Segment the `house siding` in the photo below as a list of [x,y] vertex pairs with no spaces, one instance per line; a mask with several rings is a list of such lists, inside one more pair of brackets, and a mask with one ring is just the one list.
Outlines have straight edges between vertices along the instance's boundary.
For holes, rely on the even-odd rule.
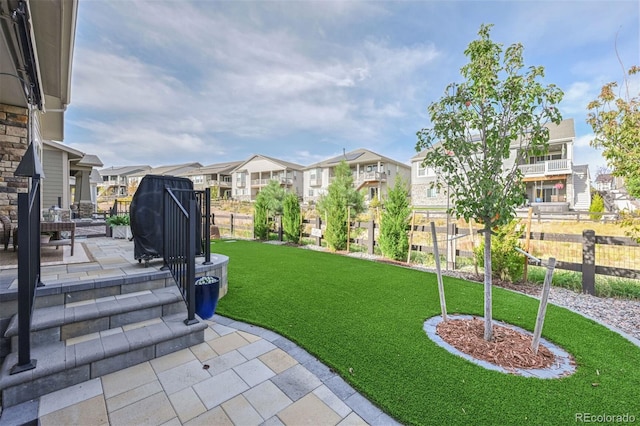
[[68,200],[65,200],[65,195],[68,190],[64,187],[66,179],[65,180],[64,164],[66,157],[63,152],[49,149],[43,149],[43,169],[45,176],[42,185],[42,208],[44,209],[58,205],[58,198],[60,197],[62,205],[59,207],[68,208]]

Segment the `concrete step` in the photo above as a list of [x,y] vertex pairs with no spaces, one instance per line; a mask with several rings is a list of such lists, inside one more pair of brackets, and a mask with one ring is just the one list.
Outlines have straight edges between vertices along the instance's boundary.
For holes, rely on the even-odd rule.
[[[62,341],[93,333],[98,333],[105,330],[118,328],[126,325],[176,313],[183,313],[186,319],[186,307],[179,290],[176,286],[171,286],[98,298],[34,309],[31,327],[31,345],[37,345]],[[15,314],[5,332],[5,337],[11,339],[11,351],[17,351],[18,343],[18,318]]]
[[101,376],[204,342],[204,332],[208,324],[203,321],[190,325],[184,323],[185,317],[184,312],[161,317],[157,319],[101,331],[65,341],[58,341],[34,346],[31,351],[31,358],[36,360],[36,368],[11,375],[11,370],[18,362],[18,352],[13,352],[7,356],[0,371],[0,390],[2,390],[2,406],[6,408],[72,385]]

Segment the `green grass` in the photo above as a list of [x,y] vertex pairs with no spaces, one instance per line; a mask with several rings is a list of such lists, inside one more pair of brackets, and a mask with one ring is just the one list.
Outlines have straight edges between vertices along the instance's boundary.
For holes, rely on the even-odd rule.
[[[640,281],[636,280],[613,277],[600,275],[596,275],[595,286],[595,292],[597,296],[604,297],[614,297],[632,299],[640,299]],[[581,273],[577,272],[558,270],[556,269],[553,276],[552,285],[569,289],[578,292],[582,292],[582,280]],[[544,280],[546,268],[534,266],[529,266],[528,281],[541,284]]]
[[[575,424],[575,413],[633,414],[640,419],[640,348],[595,322],[556,306],[548,306],[543,336],[560,345],[575,356],[578,366],[575,374],[564,379],[544,380],[520,377],[486,370],[448,352],[429,340],[422,328],[424,320],[439,313],[436,276],[429,273],[322,252],[244,241],[215,243],[211,251],[229,256],[229,293],[219,302],[217,313],[271,329],[296,342],[336,371],[353,386],[390,415],[405,424]],[[538,306],[537,300],[498,288],[494,288],[494,318],[532,330]],[[483,310],[483,290],[481,285],[444,276],[448,312],[481,315]]]

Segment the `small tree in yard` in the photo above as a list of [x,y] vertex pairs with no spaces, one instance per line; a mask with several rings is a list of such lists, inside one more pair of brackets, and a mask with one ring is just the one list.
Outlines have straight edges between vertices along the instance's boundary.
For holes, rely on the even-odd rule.
[[408,200],[408,191],[404,182],[399,177],[395,183],[394,187],[388,191],[387,197],[384,203],[384,208],[381,217],[380,233],[379,242],[382,253],[385,257],[397,260],[401,260],[406,259],[409,247],[408,236],[409,218],[411,211]]
[[[587,122],[593,127],[595,138],[590,142],[593,147],[603,149],[603,154],[609,166],[613,169],[612,174],[624,178],[627,191],[633,197],[640,198],[640,93],[634,96],[630,94],[630,79],[640,76],[640,66],[632,66],[625,77],[623,87],[619,94],[616,93],[617,82],[612,82],[604,85],[599,96],[588,105],[589,111]],[[622,223],[627,228],[627,234],[640,241],[640,220],[637,213],[624,215]]]
[[267,185],[260,191],[259,195],[262,195],[265,199],[265,200],[269,214],[269,217],[273,218],[278,215],[282,215],[283,211],[283,201],[287,192],[280,184],[277,180],[270,180]]
[[[492,339],[492,318],[491,235],[492,229],[509,223],[515,215],[515,207],[524,203],[525,191],[521,173],[517,166],[533,155],[542,155],[548,149],[549,129],[545,126],[548,122],[561,123],[562,117],[555,105],[561,101],[563,92],[554,85],[543,86],[538,80],[544,76],[544,67],[529,67],[524,72],[523,47],[519,42],[504,49],[490,39],[491,25],[481,25],[479,32],[479,39],[472,41],[464,53],[471,61],[460,69],[464,82],[447,86],[443,97],[428,107],[432,127],[418,131],[417,150],[427,149],[424,165],[439,169],[438,185],[447,184],[453,205],[449,212],[468,221],[473,219],[484,225],[484,339]],[[510,163],[504,162],[511,156]]]
[[[590,207],[589,211],[593,213],[601,213],[605,211],[605,205],[604,200],[599,193],[595,193],[592,198]],[[591,214],[590,216],[591,220],[598,220],[602,219],[602,214]]]
[[268,238],[269,227],[268,220],[268,213],[267,200],[265,194],[264,196],[262,192],[257,195],[255,204],[254,205],[254,234],[256,239],[263,240],[267,240]]
[[283,228],[285,240],[296,244],[300,242],[301,232],[302,229],[301,212],[298,196],[292,192],[288,192],[283,199]]
[[335,167],[334,172],[335,176],[332,182],[329,186],[326,194],[321,197],[318,203],[318,209],[322,217],[326,222],[326,226],[324,237],[328,245],[331,250],[345,250],[347,243],[347,223],[348,210],[349,205],[354,213],[361,213],[364,209],[364,197],[353,186],[353,177],[349,165],[343,160]]

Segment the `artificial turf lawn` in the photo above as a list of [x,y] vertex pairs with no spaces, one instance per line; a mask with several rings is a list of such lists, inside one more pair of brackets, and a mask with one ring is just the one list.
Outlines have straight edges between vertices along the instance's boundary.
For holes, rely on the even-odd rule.
[[[440,313],[436,276],[430,273],[327,253],[246,241],[213,243],[212,252],[229,256],[229,292],[219,303],[216,313],[273,330],[297,343],[336,371],[358,390],[391,416],[405,424],[566,424],[576,423],[576,413],[620,415],[627,413],[640,420],[640,348],[595,322],[562,308],[549,305],[542,336],[561,346],[575,357],[578,367],[576,373],[567,378],[546,380],[527,378],[486,370],[450,353],[430,341],[423,330],[423,321]],[[538,300],[494,287],[494,318],[533,331],[538,305]],[[481,316],[483,311],[483,285],[444,276],[448,313],[463,313]]]

